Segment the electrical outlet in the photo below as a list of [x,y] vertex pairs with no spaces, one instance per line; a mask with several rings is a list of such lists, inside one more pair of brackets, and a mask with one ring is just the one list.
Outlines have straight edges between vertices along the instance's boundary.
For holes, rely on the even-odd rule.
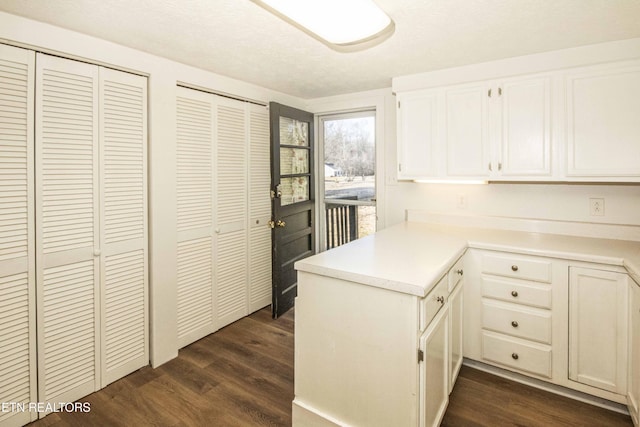
[[459,194],[457,197],[457,207],[460,209],[466,209],[467,207],[467,200],[466,195],[462,194]]
[[605,207],[604,202],[604,198],[591,198],[589,199],[590,203],[590,215],[593,216],[604,216],[604,211]]

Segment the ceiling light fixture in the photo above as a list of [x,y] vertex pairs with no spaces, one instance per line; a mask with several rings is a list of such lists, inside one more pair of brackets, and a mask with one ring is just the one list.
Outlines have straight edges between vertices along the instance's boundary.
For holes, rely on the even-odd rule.
[[272,0],[252,0],[257,4],[322,41],[336,50],[357,50],[372,46],[386,39],[394,32],[395,26],[391,18],[376,5],[373,0]]

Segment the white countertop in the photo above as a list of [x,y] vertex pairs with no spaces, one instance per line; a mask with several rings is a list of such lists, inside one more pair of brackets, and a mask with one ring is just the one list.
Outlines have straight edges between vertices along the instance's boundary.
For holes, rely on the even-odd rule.
[[432,224],[419,222],[404,222],[350,243],[296,262],[294,267],[298,270],[424,297],[467,248],[485,249],[612,265],[624,267],[635,281],[640,283],[640,242],[567,236],[563,235]]

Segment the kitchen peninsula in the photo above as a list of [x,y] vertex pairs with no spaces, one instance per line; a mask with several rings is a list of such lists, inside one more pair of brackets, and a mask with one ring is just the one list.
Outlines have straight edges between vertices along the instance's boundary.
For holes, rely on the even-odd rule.
[[440,424],[463,357],[470,366],[484,366],[525,377],[552,391],[615,406],[627,405],[634,421],[638,425],[639,351],[640,241],[571,236],[557,234],[407,221],[351,243],[298,262],[298,297],[296,303],[294,425],[377,425],[430,426]]

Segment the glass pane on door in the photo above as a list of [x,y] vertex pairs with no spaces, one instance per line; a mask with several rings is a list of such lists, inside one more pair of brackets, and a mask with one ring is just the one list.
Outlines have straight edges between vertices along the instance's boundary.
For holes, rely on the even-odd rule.
[[283,206],[309,200],[309,178],[305,175],[300,177],[286,178],[281,178],[281,205]]
[[308,123],[285,117],[280,117],[279,121],[280,125],[280,144],[284,145],[305,146],[309,146],[309,138]]
[[281,206],[307,201],[310,199],[310,190],[311,158],[309,142],[309,123],[282,116],[279,118],[280,134],[279,160],[280,162],[280,178]]
[[282,147],[280,149],[280,175],[305,174],[309,174],[309,150],[305,149],[288,148]]

